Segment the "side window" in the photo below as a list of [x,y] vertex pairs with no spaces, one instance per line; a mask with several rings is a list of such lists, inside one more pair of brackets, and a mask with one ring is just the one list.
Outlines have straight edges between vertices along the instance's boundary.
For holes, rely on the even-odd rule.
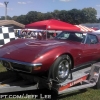
[[89,34],[87,35],[86,44],[94,44],[98,43],[98,40],[96,36],[91,34]]

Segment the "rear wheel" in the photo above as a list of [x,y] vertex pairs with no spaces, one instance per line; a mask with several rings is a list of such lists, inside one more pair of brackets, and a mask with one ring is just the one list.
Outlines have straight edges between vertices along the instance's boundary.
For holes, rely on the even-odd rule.
[[72,62],[70,57],[68,56],[70,55],[63,55],[58,58],[57,59],[54,63],[52,67],[52,75],[53,79],[57,80],[58,82],[62,82],[66,80],[68,78],[70,71],[70,70],[72,67]]

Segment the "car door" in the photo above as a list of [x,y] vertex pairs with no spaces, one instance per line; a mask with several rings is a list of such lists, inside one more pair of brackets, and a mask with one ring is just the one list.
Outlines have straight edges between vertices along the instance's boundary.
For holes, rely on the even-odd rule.
[[98,52],[97,48],[98,44],[98,40],[96,35],[90,34],[88,34],[86,38],[86,40],[84,44],[83,45],[81,58],[81,62],[83,63],[92,62],[90,61],[95,61],[97,58]]

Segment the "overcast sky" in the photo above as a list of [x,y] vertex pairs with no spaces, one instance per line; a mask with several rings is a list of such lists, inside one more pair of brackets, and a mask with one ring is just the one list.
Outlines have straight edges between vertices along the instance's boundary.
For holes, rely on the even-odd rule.
[[51,12],[55,10],[70,10],[74,8],[79,9],[87,8],[88,7],[92,7],[96,9],[97,11],[97,16],[100,17],[100,0],[0,0],[0,16],[5,16],[5,8],[4,1],[8,1],[9,2],[8,5],[8,15],[12,17],[13,16],[25,15],[26,14],[30,11],[34,11],[45,12]]

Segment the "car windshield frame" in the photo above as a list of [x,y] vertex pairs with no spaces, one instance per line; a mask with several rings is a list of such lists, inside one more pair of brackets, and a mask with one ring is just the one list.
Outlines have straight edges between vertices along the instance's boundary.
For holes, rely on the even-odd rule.
[[77,32],[63,31],[61,33],[57,35],[54,39],[59,40],[65,40],[72,41],[76,42],[85,43],[86,37],[87,37],[87,33]]

